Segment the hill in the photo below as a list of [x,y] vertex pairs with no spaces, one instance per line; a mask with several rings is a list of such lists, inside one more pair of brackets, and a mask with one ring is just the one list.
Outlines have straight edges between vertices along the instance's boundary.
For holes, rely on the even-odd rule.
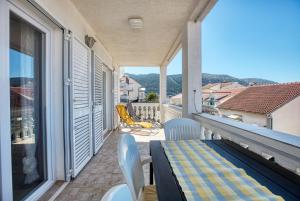
[[[202,84],[203,86],[209,83],[230,82],[237,82],[241,84],[242,85],[247,86],[251,83],[264,84],[272,84],[276,83],[276,82],[259,78],[248,78],[240,79],[229,75],[219,74],[211,74],[203,73],[202,78]],[[140,75],[132,74],[128,74],[128,76],[134,79],[138,82],[144,87],[146,88],[146,93],[151,92],[159,93],[159,74],[138,74]],[[182,83],[182,77],[181,73],[176,75],[168,75],[167,78],[167,94],[171,96],[175,95],[181,92],[182,88],[181,89]]]

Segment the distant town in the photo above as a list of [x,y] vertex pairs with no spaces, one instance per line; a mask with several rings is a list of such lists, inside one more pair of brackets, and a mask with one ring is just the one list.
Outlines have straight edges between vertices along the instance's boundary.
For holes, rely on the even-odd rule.
[[[226,75],[203,74],[202,95],[202,110],[203,112],[228,118],[241,122],[248,123],[254,125],[292,134],[300,135],[299,114],[295,113],[295,108],[300,108],[300,82],[290,83],[278,83],[268,80],[256,78],[239,79]],[[121,77],[120,82],[121,102],[147,102],[147,94],[151,93],[155,93],[159,96],[158,90],[159,86],[159,74],[137,75],[126,74]],[[172,75],[168,77],[168,86],[169,104],[182,107],[181,81],[181,75]]]

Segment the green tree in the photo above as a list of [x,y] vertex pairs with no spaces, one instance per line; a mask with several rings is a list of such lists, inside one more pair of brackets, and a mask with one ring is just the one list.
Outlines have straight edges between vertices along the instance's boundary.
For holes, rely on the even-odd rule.
[[146,97],[146,101],[149,102],[158,102],[158,95],[157,94],[153,92],[149,92]]

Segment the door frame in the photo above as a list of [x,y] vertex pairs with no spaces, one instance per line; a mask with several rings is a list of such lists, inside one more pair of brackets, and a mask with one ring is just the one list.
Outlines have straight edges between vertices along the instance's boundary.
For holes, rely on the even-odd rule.
[[[113,104],[112,93],[113,85],[112,81],[113,81],[112,77],[113,75],[113,71],[105,64],[103,64],[103,73],[105,70],[106,76],[106,88],[105,90],[106,94],[105,96],[106,100],[106,104],[109,103],[108,107],[106,107],[106,127],[104,131],[103,129],[103,135],[104,139],[102,140],[106,140],[104,136],[108,137],[109,136],[109,132],[113,129],[113,121],[112,123],[113,116],[112,107],[113,109]],[[103,103],[103,110],[104,110],[105,105]],[[104,115],[105,115],[103,111],[103,120],[104,120]],[[108,75],[109,72],[109,77]],[[104,125],[104,121],[103,122]]]
[[0,1],[0,26],[5,29],[1,29],[1,34],[3,30],[3,36],[0,40],[0,52],[3,58],[4,64],[0,69],[1,79],[0,83],[2,84],[3,89],[0,93],[1,97],[0,102],[1,113],[0,120],[0,132],[8,134],[4,136],[1,135],[0,153],[1,167],[0,165],[1,183],[0,187],[1,189],[1,200],[13,200],[12,170],[11,163],[12,162],[11,151],[11,144],[10,107],[10,99],[9,62],[9,48],[10,50],[9,40],[10,12],[12,12],[21,18],[34,26],[45,33],[45,45],[46,49],[45,60],[45,89],[46,91],[45,96],[46,105],[48,105],[45,110],[45,121],[46,127],[44,128],[46,133],[46,146],[47,176],[47,180],[39,185],[36,189],[27,196],[24,200],[35,200],[42,196],[55,182],[55,163],[53,151],[55,142],[53,143],[55,139],[52,131],[51,133],[53,124],[52,109],[53,100],[51,99],[52,89],[52,77],[53,71],[51,67],[53,62],[54,55],[53,38],[54,29],[50,25],[46,23],[40,15],[33,11],[23,4],[23,2],[12,0],[9,1],[3,0]]

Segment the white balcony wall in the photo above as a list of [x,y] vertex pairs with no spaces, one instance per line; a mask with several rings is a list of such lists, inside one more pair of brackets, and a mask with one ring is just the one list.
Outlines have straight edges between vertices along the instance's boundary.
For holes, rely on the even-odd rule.
[[182,107],[177,106],[173,105],[165,104],[163,105],[163,109],[165,117],[165,122],[176,118],[181,118],[182,116]]
[[267,125],[267,119],[266,115],[262,114],[239,111],[235,111],[231,110],[220,109],[221,114],[224,115],[228,116],[231,115],[240,115],[242,117],[242,121],[249,124],[256,125],[262,127],[268,126]]
[[260,155],[268,160],[272,160],[281,166],[292,171],[300,176],[300,138],[296,136],[285,133],[275,131],[265,128],[263,128],[236,121],[230,119],[202,113],[204,114],[199,114],[193,115],[194,119],[200,122],[202,129],[201,138],[206,140],[215,139],[225,139],[229,140],[238,144],[244,148],[249,150],[259,155]]
[[132,103],[133,108],[135,112],[136,116],[140,117],[142,121],[149,120],[153,120],[157,122],[161,122],[161,118],[160,105],[159,103]]

